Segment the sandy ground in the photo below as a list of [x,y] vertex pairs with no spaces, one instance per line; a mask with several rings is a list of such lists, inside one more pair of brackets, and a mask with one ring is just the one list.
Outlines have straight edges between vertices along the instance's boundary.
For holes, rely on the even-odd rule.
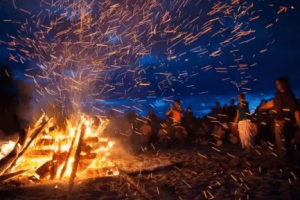
[[19,200],[44,199],[73,199],[71,200],[92,199],[106,200],[113,199],[160,199],[164,200],[173,199],[259,199],[270,200],[282,199],[286,200],[293,199],[299,200],[300,192],[300,169],[299,164],[288,164],[281,161],[276,157],[268,147],[258,148],[254,151],[248,152],[241,150],[239,146],[225,146],[221,147],[208,146],[202,147],[191,147],[188,149],[181,149],[153,150],[135,155],[125,155],[114,158],[114,162],[119,166],[121,172],[121,176],[101,178],[76,182],[76,184],[72,192],[68,192],[66,184],[54,182],[47,185],[33,185],[27,186],[11,180],[0,184],[0,199],[15,199]]

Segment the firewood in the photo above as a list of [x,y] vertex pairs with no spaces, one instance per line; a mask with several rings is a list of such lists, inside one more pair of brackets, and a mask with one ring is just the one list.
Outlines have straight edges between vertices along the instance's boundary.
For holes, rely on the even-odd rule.
[[23,128],[20,132],[18,141],[15,145],[13,150],[5,157],[1,160],[0,161],[0,175],[9,167],[18,155],[18,152],[19,148],[23,147],[24,144],[26,140],[27,132],[25,128]]
[[[68,165],[69,160],[74,146],[76,139],[78,136],[78,134],[79,130],[76,130],[74,137],[73,136],[72,140],[67,156],[62,170],[60,175],[60,179],[62,179],[66,170],[66,169]],[[78,123],[81,124],[81,123],[82,122]]]
[[99,142],[99,138],[97,137],[88,137],[84,139],[84,142],[88,144],[98,143]]
[[[50,147],[55,144],[55,139],[53,138],[54,139],[50,138],[41,138],[38,142],[37,140],[36,147],[40,148],[38,147]],[[65,138],[61,139],[61,145],[67,145],[69,144],[69,140],[71,139],[68,138]]]
[[2,159],[0,161],[0,175],[3,174],[3,173],[13,162],[16,158],[18,154],[17,145],[18,144],[16,144],[13,150],[6,156]]
[[69,191],[71,191],[74,185],[74,181],[76,176],[77,168],[79,163],[80,157],[83,141],[83,139],[85,135],[86,129],[86,125],[84,124],[83,123],[81,127],[81,131],[80,135],[79,140],[75,154],[75,158],[72,168],[72,170],[69,182]]
[[84,155],[80,155],[80,160],[88,160],[95,159],[97,155],[96,153],[91,153]]
[[40,128],[38,128],[32,136],[30,140],[20,153],[19,153],[10,166],[8,166],[6,170],[4,172],[5,174],[10,173],[11,169],[15,166],[18,160],[28,149],[28,148],[31,144],[39,135],[41,133],[48,127],[46,126],[50,120],[53,120],[51,119],[47,121],[42,124]]
[[55,153],[54,152],[50,168],[50,179],[53,180],[55,179],[57,173],[58,167],[59,167],[61,162],[60,161],[60,156],[61,152],[60,151]]
[[61,152],[57,152],[53,154],[52,160],[47,161],[47,162],[42,165],[35,171],[38,176],[39,174],[40,179],[44,179],[45,178],[49,175],[51,180],[55,179],[58,167],[61,165],[66,158],[67,152],[59,153]]
[[39,174],[40,179],[44,179],[46,177],[50,174],[50,169],[52,161],[51,159],[50,161],[48,161],[38,168],[35,172],[38,176]]
[[12,178],[13,178],[22,174],[28,171],[29,170],[23,170],[9,174],[7,174],[0,176],[0,181],[4,181],[9,179]]
[[98,143],[93,145],[91,149],[91,153],[92,152],[101,148],[107,148],[108,146],[108,142],[100,142]]
[[30,153],[25,155],[24,154],[24,158],[36,158],[45,157],[49,157],[53,154],[53,150],[42,150],[32,149],[34,150],[30,150]]
[[86,144],[83,144],[82,147],[82,152],[89,154],[91,152],[92,148],[92,147]]
[[46,139],[42,138],[44,139],[40,139],[36,144],[37,147],[46,146],[50,146],[54,144],[55,143],[55,139],[47,139],[49,138]]
[[37,128],[40,124],[42,124],[43,121],[45,117],[45,113],[44,112],[41,116],[36,122],[33,126],[33,128]]

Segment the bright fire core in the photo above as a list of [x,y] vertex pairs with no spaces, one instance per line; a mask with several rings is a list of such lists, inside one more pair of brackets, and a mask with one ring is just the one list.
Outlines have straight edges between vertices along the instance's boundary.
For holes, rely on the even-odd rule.
[[[23,170],[28,170],[22,177],[32,177],[41,180],[59,180],[57,179],[67,180],[70,178],[76,156],[76,152],[80,143],[80,148],[81,148],[79,161],[76,173],[76,180],[81,179],[118,175],[119,172],[113,162],[108,159],[115,143],[107,138],[101,137],[102,133],[109,122],[107,119],[93,118],[87,115],[74,116],[69,120],[67,120],[64,126],[60,128],[55,128],[55,119],[50,120],[45,130],[30,144],[29,148],[18,160],[15,166],[12,168],[11,173],[17,172]],[[31,139],[30,132],[33,133],[34,126],[31,131],[29,128],[26,145]],[[85,127],[81,144],[79,141],[82,134],[82,127]],[[7,148],[11,146],[10,144]]]

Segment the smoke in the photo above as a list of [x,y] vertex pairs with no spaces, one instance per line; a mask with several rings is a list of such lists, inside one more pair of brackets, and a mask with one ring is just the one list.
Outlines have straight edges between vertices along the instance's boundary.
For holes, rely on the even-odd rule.
[[22,126],[25,124],[29,123],[32,119],[32,108],[31,104],[32,96],[32,89],[33,89],[31,85],[20,80],[19,79],[16,83],[18,89],[18,93],[19,103],[17,107],[17,115],[20,120],[20,122]]
[[7,135],[13,135],[14,133],[19,131],[20,127],[20,121],[17,112],[18,103],[18,99],[19,99],[17,86],[13,79],[13,74],[10,72],[9,67],[5,66],[1,67],[0,68],[0,128],[2,132],[3,132]]

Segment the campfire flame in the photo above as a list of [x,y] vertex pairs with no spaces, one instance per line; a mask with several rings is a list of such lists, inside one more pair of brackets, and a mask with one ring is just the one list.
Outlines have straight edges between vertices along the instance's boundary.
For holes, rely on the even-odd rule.
[[[71,178],[74,167],[75,160],[78,160],[78,165],[75,170],[76,176],[76,180],[82,179],[118,175],[117,167],[108,159],[113,149],[115,142],[107,138],[103,137],[103,132],[105,128],[109,123],[108,119],[93,118],[87,115],[82,115],[79,117],[77,116],[67,120],[64,127],[59,128],[55,126],[55,120],[50,120],[45,130],[30,144],[29,141],[32,140],[32,134],[35,126],[27,132],[28,135],[24,146],[29,143],[30,145],[25,153],[20,156],[16,163],[11,169],[10,173],[14,173],[23,170],[28,170],[22,174],[22,177],[34,177],[38,180],[67,180]],[[15,148],[16,142],[10,141],[1,147],[0,160]],[[85,136],[81,138],[82,134]],[[78,152],[80,153],[78,159]]]
[[10,152],[12,151],[16,143],[17,142],[15,142],[11,140],[8,141],[8,142],[1,145],[0,150],[0,160],[4,157]]

